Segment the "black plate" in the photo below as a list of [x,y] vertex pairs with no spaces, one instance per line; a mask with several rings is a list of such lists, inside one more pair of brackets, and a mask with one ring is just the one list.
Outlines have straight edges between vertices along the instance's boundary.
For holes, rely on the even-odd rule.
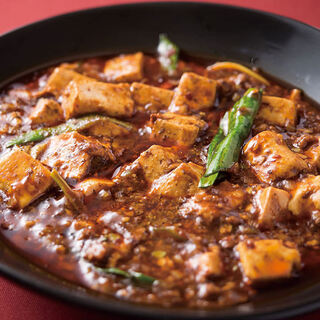
[[[320,45],[320,31],[311,27],[290,19],[267,13],[229,6],[198,3],[183,3],[154,3],[113,6],[81,11],[48,19],[11,32],[0,37],[0,85],[2,86],[18,77],[36,69],[55,63],[85,57],[138,51],[153,52],[156,47],[159,33],[164,31],[188,54],[204,57],[216,57],[258,66],[273,76],[302,89],[313,100],[320,102],[320,65],[319,61]],[[282,289],[270,290],[260,295],[252,302],[229,308],[208,311],[204,310],[170,309],[131,304],[100,295],[62,280],[45,272],[31,264],[15,253],[12,248],[0,242],[0,271],[9,276],[32,287],[68,301],[106,311],[152,318],[179,319],[278,319],[300,314],[320,308],[320,281],[316,279],[298,281],[293,285],[284,285]]]

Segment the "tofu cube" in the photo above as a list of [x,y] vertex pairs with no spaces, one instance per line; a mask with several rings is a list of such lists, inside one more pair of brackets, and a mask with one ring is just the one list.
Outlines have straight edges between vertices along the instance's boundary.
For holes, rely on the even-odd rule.
[[204,282],[209,279],[215,277],[220,277],[223,273],[223,266],[220,254],[220,250],[219,246],[215,245],[211,247],[208,252],[202,253],[197,254],[187,261],[187,266],[196,272],[196,280],[199,282]]
[[79,190],[81,192],[86,196],[96,195],[97,194],[102,190],[107,190],[111,188],[114,184],[115,183],[111,180],[103,178],[89,178],[82,181],[75,186],[75,190]]
[[36,105],[32,111],[29,117],[30,118],[32,123],[35,124],[42,124],[46,125],[51,126],[63,121],[64,117],[62,109],[59,103],[54,100],[50,99],[42,98],[40,99],[39,99]]
[[89,175],[109,164],[110,158],[110,152],[107,147],[95,139],[84,136],[76,132],[72,132],[70,133],[65,133],[51,138],[46,141],[41,149],[42,150],[37,157],[41,162],[51,168],[55,168],[60,173],[63,178],[68,180],[71,183],[77,182]]
[[253,283],[263,281],[268,281],[277,279],[290,277],[294,269],[299,269],[301,265],[301,260],[299,252],[293,243],[285,243],[281,240],[269,239],[264,240],[256,240],[242,241],[237,245],[236,250],[239,255],[243,274],[248,282],[252,282]]
[[215,100],[216,92],[216,81],[196,74],[191,72],[183,73],[178,86],[174,95],[173,101],[169,109],[171,112],[180,113],[182,114],[207,108],[213,106]]
[[187,163],[181,163],[178,167],[167,174],[162,176],[153,183],[149,194],[158,195],[164,197],[169,197],[173,198],[186,197],[192,195],[199,190],[198,185],[200,179],[204,172],[204,168],[196,164],[191,162]]
[[0,189],[5,195],[4,200],[6,200],[9,207],[23,209],[33,201],[43,194],[50,186],[52,182],[49,170],[38,161],[34,159],[28,154],[17,148],[4,155],[0,159]]
[[273,187],[268,187],[259,191],[257,194],[256,200],[259,214],[258,221],[259,226],[265,228],[269,228],[273,227],[275,223],[281,220],[283,213],[288,210],[288,206],[290,195],[287,191]]
[[300,181],[296,183],[294,187],[291,191],[292,197],[289,202],[288,208],[293,214],[297,216],[304,215],[310,215],[311,212],[318,210],[320,210],[320,176],[307,175],[307,177]]
[[168,142],[178,145],[182,145],[189,146],[193,145],[200,131],[204,130],[207,126],[206,122],[194,116],[185,116],[172,113],[166,113],[162,114],[151,115],[152,131],[155,138],[161,141]]
[[257,115],[257,119],[262,119],[268,123],[281,126],[290,129],[294,129],[296,124],[297,118],[297,112],[296,107],[294,102],[288,99],[278,97],[268,96],[263,96],[262,100],[262,104]]
[[124,127],[113,122],[108,119],[101,119],[101,120],[97,122],[88,129],[86,131],[90,136],[103,137],[114,138],[116,137],[128,135],[131,131],[130,129]]
[[174,92],[170,90],[165,89],[140,83],[135,82],[131,85],[130,90],[131,90],[133,99],[137,105],[143,106],[143,107],[152,105],[156,110],[169,107],[173,98]]
[[[179,214],[183,217],[190,219],[196,219],[197,223],[201,222],[205,225],[209,225],[214,220],[219,218],[223,214],[233,211],[239,210],[245,202],[246,194],[244,190],[238,185],[234,185],[227,181],[224,181],[219,184],[215,186],[215,193],[213,194],[207,192],[202,189],[189,199],[183,203],[183,204],[179,209]],[[223,199],[223,206],[221,206],[221,199]]]
[[264,131],[253,137],[244,147],[243,152],[244,159],[254,172],[257,177],[261,182],[270,183],[278,180],[291,178],[303,171],[308,169],[307,163],[302,158],[300,155],[291,151],[286,144],[281,134],[270,131]]
[[318,138],[318,141],[307,149],[303,154],[307,156],[306,160],[313,168],[320,169],[320,138]]
[[121,173],[121,177],[125,177],[133,174],[140,170],[143,172],[144,178],[148,183],[152,183],[156,179],[170,171],[178,165],[178,156],[174,153],[173,153],[171,148],[167,148],[157,145],[152,145],[149,149],[145,151],[130,165]]
[[104,72],[105,76],[108,81],[124,82],[141,81],[143,77],[143,62],[144,58],[143,53],[139,52],[138,53],[126,55],[122,55],[109,60],[105,63]]
[[134,111],[134,103],[131,97],[130,89],[128,84],[113,84],[96,81],[96,80],[89,79],[87,80],[74,80],[70,82],[63,94],[62,107],[66,119],[89,113],[100,112],[110,116],[121,117],[131,117]]
[[63,92],[69,83],[73,80],[77,81],[78,80],[82,80],[91,79],[69,68],[61,66],[54,69],[54,70],[50,76],[45,87],[44,92],[48,92],[53,94],[57,97],[59,97]]

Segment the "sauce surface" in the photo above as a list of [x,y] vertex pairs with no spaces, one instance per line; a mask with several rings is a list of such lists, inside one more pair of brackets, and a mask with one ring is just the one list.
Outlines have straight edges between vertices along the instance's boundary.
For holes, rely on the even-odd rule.
[[[304,100],[299,89],[288,89],[272,81],[267,85],[248,74],[233,68],[213,69],[208,63],[191,59],[179,60],[177,70],[170,75],[163,71],[156,57],[139,53],[112,58],[104,57],[63,64],[37,72],[5,88],[0,94],[0,169],[2,173],[9,164],[13,169],[0,184],[2,201],[0,219],[2,235],[30,260],[61,277],[98,291],[129,301],[158,305],[215,308],[246,302],[283,278],[293,281],[315,266],[319,256],[320,188],[318,172],[320,167],[320,112]],[[225,174],[224,178],[208,188],[197,188],[205,169],[209,144],[217,132],[220,119],[248,89],[253,87],[263,90],[262,103],[239,159]],[[35,129],[55,126],[92,113],[102,114],[121,120],[120,124],[104,119],[80,130],[49,136],[42,140],[8,148],[5,144],[22,133]],[[83,203],[81,211],[74,209],[58,187],[46,175],[46,170],[56,169]],[[18,173],[18,167],[28,160],[33,168]],[[111,267],[127,272],[126,276],[109,272]],[[24,192],[31,193],[32,200],[25,201]],[[4,184],[11,179],[15,182],[8,187]],[[13,165],[13,153],[19,160]],[[46,182],[49,187],[39,190]],[[107,82],[115,87],[104,87]]]

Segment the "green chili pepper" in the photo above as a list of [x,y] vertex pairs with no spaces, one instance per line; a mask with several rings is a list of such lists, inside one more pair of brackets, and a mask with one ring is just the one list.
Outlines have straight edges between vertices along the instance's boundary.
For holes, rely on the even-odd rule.
[[50,136],[58,135],[64,133],[68,132],[85,130],[89,128],[99,121],[103,120],[107,120],[123,127],[129,130],[132,128],[131,124],[112,118],[100,115],[91,115],[75,119],[71,119],[62,124],[53,127],[43,128],[36,129],[25,133],[15,138],[7,143],[6,146],[7,148],[15,145],[20,145],[32,142],[37,142],[41,141]]
[[171,41],[169,39],[166,34],[160,34],[159,37],[159,42],[157,50],[158,52],[159,57],[159,61],[162,67],[169,75],[173,75],[177,68],[178,61],[179,55],[179,49],[177,45],[176,45]]
[[127,272],[118,268],[114,268],[115,267],[111,268],[98,268],[102,271],[109,274],[117,275],[121,276],[125,278],[131,278],[130,274]]
[[63,192],[67,200],[71,205],[77,212],[81,212],[82,208],[83,208],[83,204],[79,197],[77,193],[75,193],[61,176],[54,168],[51,173],[52,178],[61,189]]
[[217,147],[210,163],[209,164],[205,174],[205,178],[220,171],[225,171],[233,165],[238,159],[240,152],[241,147],[243,142],[239,133],[235,130],[233,130],[225,137]]
[[240,100],[236,102],[232,109],[221,119],[218,132],[212,141],[209,147],[206,171],[199,184],[200,187],[207,187],[212,185],[216,180],[221,172],[225,171],[231,167],[239,158],[242,145],[249,134],[251,130],[255,116],[261,104],[262,91],[251,87]]
[[[216,149],[219,143],[225,138],[224,132],[225,131],[221,128],[220,127],[217,133],[211,142],[208,149],[207,166],[210,164]],[[219,173],[218,173],[205,177],[207,176],[202,176],[199,183],[199,187],[204,188],[210,186],[215,182],[218,177]]]
[[108,274],[112,274],[124,277],[125,278],[127,278],[137,282],[141,284],[149,285],[153,284],[156,280],[156,279],[152,277],[139,272],[129,271],[125,271],[118,268],[112,267],[114,268],[97,268],[103,272]]
[[199,185],[197,185],[201,188],[205,188],[210,186],[214,184],[216,181],[219,175],[219,173],[216,173],[212,175],[205,177],[207,176],[202,176],[199,182]]
[[219,128],[222,130],[223,130],[224,137],[228,134],[229,130],[229,115],[230,115],[229,111],[227,112],[226,112],[224,116],[221,119],[219,124]]
[[154,283],[156,280],[156,279],[150,276],[146,275],[142,273],[136,272],[131,271],[130,274],[131,278],[136,281],[142,284],[150,285]]

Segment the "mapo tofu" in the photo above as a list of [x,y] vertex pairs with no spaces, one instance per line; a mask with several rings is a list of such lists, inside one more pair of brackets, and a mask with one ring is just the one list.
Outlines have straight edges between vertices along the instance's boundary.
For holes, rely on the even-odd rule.
[[0,223],[2,235],[32,261],[65,279],[100,292],[133,302],[187,308],[219,308],[249,301],[270,286],[295,285],[295,279],[307,277],[317,270],[320,257],[320,111],[304,99],[302,91],[284,87],[260,74],[235,63],[195,59],[178,54],[179,48],[162,35],[157,56],[139,52],[107,57],[100,57],[60,64],[36,73],[2,89],[0,97],[0,127],[1,131],[0,166]]

